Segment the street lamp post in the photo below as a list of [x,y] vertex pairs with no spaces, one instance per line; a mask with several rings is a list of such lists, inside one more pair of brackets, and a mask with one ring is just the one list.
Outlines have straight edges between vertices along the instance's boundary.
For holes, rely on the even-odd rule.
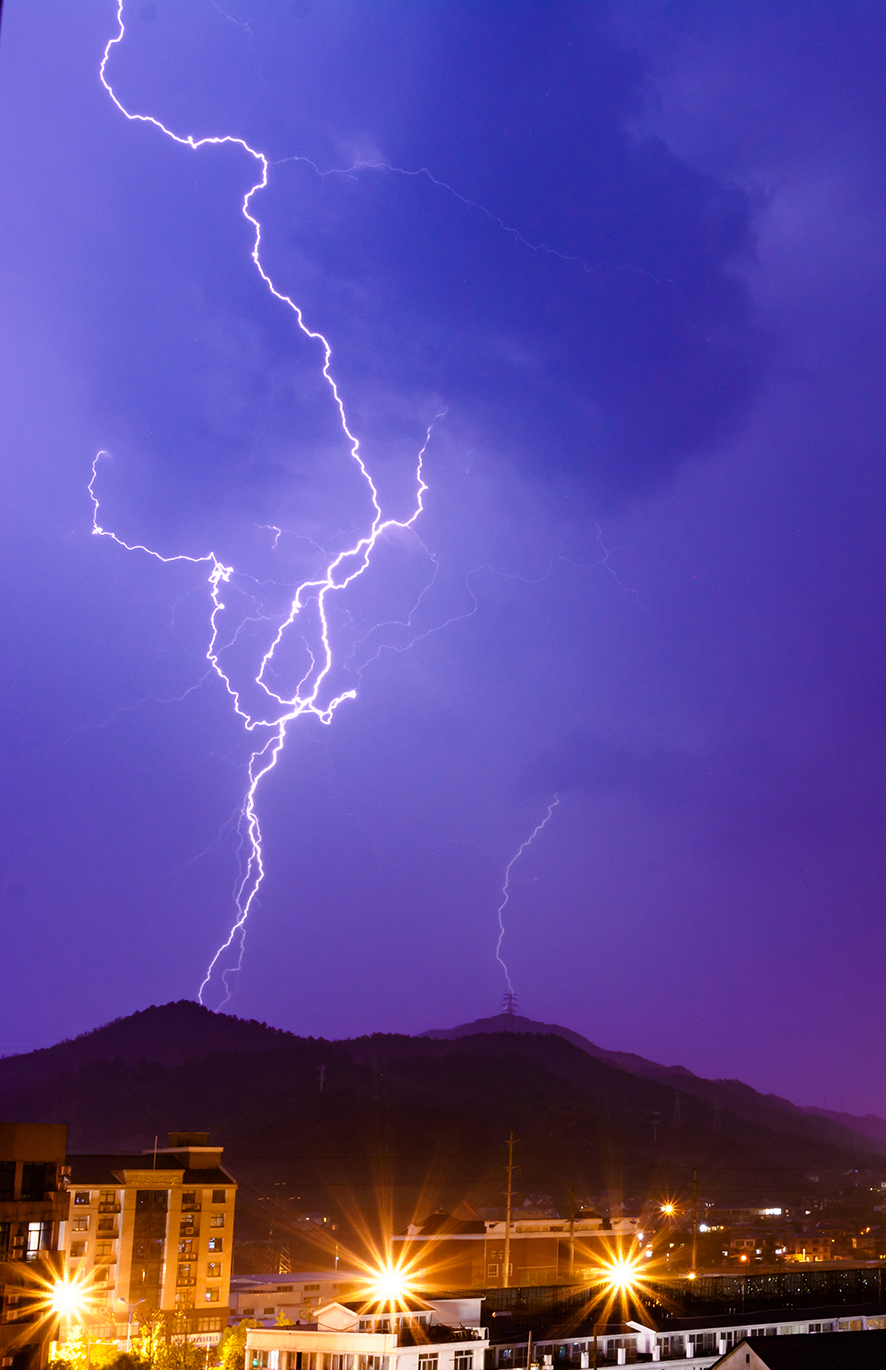
[[134,1309],[146,1301],[143,1298],[131,1303],[127,1300],[122,1300],[126,1305],[129,1310],[127,1341],[127,1354],[131,1354],[131,1333]]

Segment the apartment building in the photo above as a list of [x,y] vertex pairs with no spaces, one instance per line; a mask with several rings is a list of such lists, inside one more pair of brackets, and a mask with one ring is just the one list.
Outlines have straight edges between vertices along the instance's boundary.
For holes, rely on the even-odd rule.
[[395,1262],[405,1261],[427,1283],[452,1289],[476,1289],[509,1286],[547,1286],[584,1279],[615,1247],[629,1251],[642,1237],[638,1215],[604,1218],[594,1210],[579,1210],[574,1219],[526,1218],[515,1214],[508,1233],[506,1221],[476,1219],[458,1220],[445,1213],[435,1214],[421,1224],[413,1224],[393,1238]]
[[62,1236],[68,1205],[65,1153],[67,1128],[63,1125],[47,1125],[0,1122],[0,1366],[16,1370],[40,1370],[47,1364],[50,1340],[54,1333],[54,1320],[47,1319],[39,1301],[63,1269]]
[[223,1147],[209,1144],[207,1133],[172,1132],[166,1147],[136,1154],[69,1155],[70,1213],[62,1241],[69,1273],[85,1275],[93,1286],[96,1331],[110,1337],[124,1334],[131,1315],[135,1322],[155,1310],[180,1314],[192,1335],[206,1345],[218,1343],[228,1319],[236,1182],[221,1164]]

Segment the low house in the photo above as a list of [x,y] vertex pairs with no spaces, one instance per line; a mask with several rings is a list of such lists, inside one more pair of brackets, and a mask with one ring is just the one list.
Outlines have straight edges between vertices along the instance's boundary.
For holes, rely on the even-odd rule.
[[886,1370],[886,1331],[824,1333],[811,1337],[799,1336],[749,1337],[740,1341],[713,1365],[710,1370],[836,1370]]
[[406,1299],[394,1312],[389,1305],[362,1302],[330,1304],[318,1310],[315,1323],[302,1327],[251,1328],[247,1333],[245,1370],[483,1370],[488,1343],[487,1330],[479,1325],[480,1299],[431,1300],[425,1301]]

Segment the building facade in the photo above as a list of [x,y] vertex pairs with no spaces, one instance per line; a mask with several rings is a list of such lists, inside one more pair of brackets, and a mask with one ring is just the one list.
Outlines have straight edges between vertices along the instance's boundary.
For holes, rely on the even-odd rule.
[[394,1236],[394,1262],[405,1263],[415,1276],[433,1286],[457,1289],[546,1286],[585,1280],[600,1263],[616,1251],[628,1254],[643,1237],[639,1217],[633,1215],[609,1219],[591,1210],[581,1210],[573,1220],[565,1219],[514,1217],[509,1234],[505,1220],[457,1220],[446,1214],[435,1214],[423,1224],[411,1224],[404,1233]]
[[334,1303],[318,1310],[316,1324],[309,1329],[283,1328],[249,1329],[244,1370],[484,1370],[488,1341],[487,1330],[479,1325],[481,1299],[441,1301],[416,1301],[407,1310],[392,1314],[389,1308],[358,1303]]
[[50,1339],[55,1335],[55,1320],[46,1316],[45,1295],[63,1270],[62,1244],[68,1205],[65,1151],[67,1127],[60,1125],[0,1123],[0,1365],[15,1370],[39,1370],[48,1360]]
[[70,1209],[62,1240],[68,1273],[84,1277],[92,1287],[95,1333],[111,1337],[125,1335],[131,1321],[138,1323],[155,1311],[180,1315],[178,1325],[210,1346],[219,1340],[228,1320],[236,1183],[221,1164],[223,1147],[210,1145],[206,1133],[170,1133],[167,1147],[139,1154],[69,1155]]
[[248,1318],[259,1323],[273,1324],[277,1319],[306,1322],[312,1321],[318,1309],[335,1301],[342,1301],[366,1286],[367,1276],[353,1270],[314,1272],[295,1272],[287,1274],[255,1275],[234,1277],[231,1282],[230,1303],[232,1317]]

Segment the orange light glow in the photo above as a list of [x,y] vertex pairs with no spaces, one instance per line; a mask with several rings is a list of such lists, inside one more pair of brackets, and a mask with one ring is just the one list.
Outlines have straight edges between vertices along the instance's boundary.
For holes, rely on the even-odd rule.
[[387,1265],[368,1275],[365,1296],[384,1304],[395,1305],[402,1304],[414,1292],[406,1270],[392,1265]]

